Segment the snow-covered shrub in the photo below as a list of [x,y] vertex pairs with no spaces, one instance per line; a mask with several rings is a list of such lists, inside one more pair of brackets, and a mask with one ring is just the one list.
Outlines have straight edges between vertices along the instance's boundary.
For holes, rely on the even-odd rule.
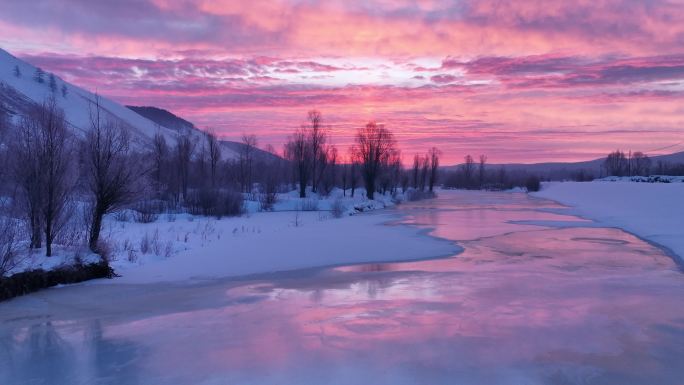
[[98,253],[104,262],[109,262],[114,255],[114,249],[112,244],[106,239],[99,239],[97,246],[97,255]]
[[265,193],[259,194],[259,207],[260,211],[272,211],[274,206],[277,201],[277,194],[274,192],[269,192]]
[[195,215],[210,216],[215,216],[218,218],[225,216],[238,216],[242,214],[243,208],[243,198],[242,194],[232,191],[227,190],[209,189],[207,188],[192,192],[188,197],[186,201],[190,213]]
[[299,203],[297,207],[298,211],[317,211],[318,209],[318,203],[319,205],[318,199],[312,198],[303,198]]
[[114,214],[114,219],[119,222],[127,222],[131,219],[127,210],[120,210]]
[[134,249],[133,246],[132,242],[128,239],[125,239],[122,246],[123,251],[125,251],[127,252]]
[[239,216],[243,214],[244,201],[242,194],[237,193],[232,191],[223,191],[219,196],[219,203],[217,212],[214,215],[219,219],[224,216]]
[[133,263],[137,262],[138,258],[138,255],[136,250],[134,249],[129,249],[127,252],[127,260],[132,263]]
[[145,233],[141,239],[140,237],[140,252],[144,254],[145,254],[149,253],[151,248],[152,248],[152,241],[147,233]]
[[61,230],[57,235],[55,239],[55,243],[68,248],[74,249],[74,248],[78,249],[84,245],[86,241],[89,228],[86,219],[81,215],[71,215],[67,221],[63,225]]
[[159,207],[151,201],[147,200],[143,200],[136,205],[134,209],[134,220],[139,223],[150,223],[155,222],[158,218]]
[[217,202],[218,190],[212,189],[201,189],[199,190],[190,192],[186,198],[185,202],[190,213],[194,215],[202,215],[207,216],[212,214],[215,209]]
[[332,202],[331,207],[331,214],[336,218],[341,218],[344,214],[345,210],[345,206],[340,198],[337,198]]
[[165,245],[164,250],[163,256],[166,258],[170,258],[172,255],[174,250],[173,249],[173,244],[171,241],[167,241]]
[[162,246],[159,237],[159,232],[157,228],[154,233],[151,240],[151,244],[152,250],[155,255],[162,255]]

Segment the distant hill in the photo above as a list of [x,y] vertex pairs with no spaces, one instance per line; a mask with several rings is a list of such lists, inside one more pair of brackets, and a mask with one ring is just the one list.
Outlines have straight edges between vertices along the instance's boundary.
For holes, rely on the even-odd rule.
[[[193,123],[182,118],[165,109],[152,106],[125,106],[161,126],[163,126],[177,131],[186,130],[198,130]],[[224,158],[237,158],[245,147],[243,143],[239,142],[220,140],[223,150]],[[261,157],[264,159],[278,158],[278,156],[257,148],[254,153],[257,158]]]
[[152,106],[133,106],[127,105],[126,107],[148,119],[162,126],[178,131],[184,129],[192,130],[196,129],[194,124],[164,109]]
[[[519,172],[524,172],[538,175],[541,177],[549,179],[567,179],[571,178],[576,174],[581,171],[592,174],[597,177],[605,176],[605,171],[603,170],[604,158],[594,159],[594,160],[578,162],[551,162],[527,164],[514,163],[508,164],[487,164],[486,169],[491,170],[497,170],[503,167],[508,172],[514,173]],[[673,164],[684,163],[684,152],[678,152],[673,154],[652,156],[650,157],[654,166],[660,161]],[[461,166],[459,165],[445,166],[442,170],[455,170]]]

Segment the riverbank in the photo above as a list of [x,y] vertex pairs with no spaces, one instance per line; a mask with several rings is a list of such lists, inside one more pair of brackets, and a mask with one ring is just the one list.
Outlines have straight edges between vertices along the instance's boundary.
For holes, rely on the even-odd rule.
[[413,227],[385,225],[398,218],[392,212],[384,210],[380,212],[335,218],[324,212],[284,212],[254,213],[249,216],[217,220],[209,218],[179,219],[174,222],[159,222],[151,224],[126,223],[123,227],[112,229],[111,238],[122,244],[138,245],[147,238],[154,248],[155,241],[163,251],[168,241],[185,248],[168,257],[158,256],[153,251],[143,259],[137,261],[123,260],[112,261],[112,265],[120,276],[113,281],[119,283],[141,283],[212,279],[344,264],[414,260],[452,255],[462,250],[451,242],[424,235],[426,230]]
[[597,181],[593,182],[549,182],[542,185],[542,190],[531,195],[538,197],[553,200],[569,207],[568,212],[600,223],[604,225],[623,229],[664,247],[676,255],[680,264],[684,261],[684,194],[684,183],[643,183],[619,181]]
[[[130,284],[214,279],[345,264],[413,260],[453,255],[462,250],[453,243],[424,235],[427,230],[413,227],[384,225],[397,219],[396,213],[383,209],[393,207],[402,197],[379,196],[373,201],[364,198],[362,189],[354,198],[343,196],[341,189],[326,197],[313,197],[301,199],[292,194],[281,194],[271,211],[258,211],[255,202],[245,201],[246,214],[238,217],[215,218],[186,214],[160,214],[147,224],[135,221],[135,212],[111,215],[105,219],[102,232],[107,259],[116,274],[115,280],[99,280],[99,282]],[[82,251],[84,247],[71,249],[60,247],[55,257],[45,257],[39,252],[30,253],[18,267],[16,273],[38,269],[46,271],[78,265],[84,260],[97,260],[98,256]]]

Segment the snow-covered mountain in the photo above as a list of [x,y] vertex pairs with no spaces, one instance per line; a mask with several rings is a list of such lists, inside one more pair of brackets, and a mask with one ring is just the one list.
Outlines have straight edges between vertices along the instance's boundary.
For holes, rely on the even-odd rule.
[[127,105],[126,107],[132,110],[146,118],[156,123],[171,129],[178,130],[192,130],[196,129],[194,124],[164,109],[152,106],[135,106]]
[[[12,55],[6,51],[0,48],[0,108],[5,109],[12,118],[16,119],[28,110],[32,103],[41,103],[52,96],[60,108],[64,110],[65,117],[69,125],[76,134],[82,133],[89,127],[90,115],[96,95],[91,92],[65,81],[57,75],[46,72]],[[178,133],[179,127],[168,127],[150,119],[137,112],[99,94],[99,103],[103,110],[112,118],[119,120],[129,131],[134,142],[143,147],[149,145],[154,135],[158,132],[165,136],[169,143],[173,143]],[[233,143],[222,143],[224,158],[236,158],[238,154]],[[199,141],[204,139],[205,133],[191,124],[182,128],[187,130]]]
[[[125,106],[155,123],[175,131],[184,130],[198,130],[194,124],[176,115],[171,112],[161,108],[150,106]],[[224,158],[236,158],[245,148],[245,143],[230,141],[223,140],[219,140]],[[253,151],[255,158],[267,161],[271,161],[280,157],[267,151],[256,148]]]

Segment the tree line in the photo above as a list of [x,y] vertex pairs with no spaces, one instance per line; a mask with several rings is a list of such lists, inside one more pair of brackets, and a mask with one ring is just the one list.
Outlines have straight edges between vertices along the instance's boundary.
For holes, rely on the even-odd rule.
[[284,147],[284,158],[290,162],[292,169],[293,184],[297,186],[301,198],[307,197],[307,187],[312,193],[329,194],[332,187],[342,188],[344,197],[349,189],[351,197],[362,183],[367,199],[374,199],[376,193],[385,194],[395,194],[400,191],[405,194],[411,186],[414,190],[432,193],[437,182],[440,151],[436,148],[430,149],[426,155],[416,154],[414,170],[406,170],[403,165],[401,152],[397,147],[393,133],[383,125],[372,120],[357,130],[354,143],[348,150],[347,156],[344,160],[335,146],[329,143],[329,135],[323,123],[322,113],[314,109],[307,114],[307,122],[290,135]]
[[464,162],[453,169],[444,171],[443,180],[444,187],[449,188],[484,190],[508,190],[517,187],[523,187],[530,191],[539,191],[541,180],[538,175],[524,171],[509,171],[503,165],[496,168],[487,165],[488,156],[483,154],[476,159],[469,154],[464,157]]
[[627,155],[619,149],[608,154],[604,162],[603,166],[609,176],[616,176],[620,177],[625,176],[646,176],[650,175],[652,168],[652,162],[649,156],[639,151],[633,153],[629,152]]
[[[261,210],[272,209],[278,194],[296,189],[300,197],[329,195],[334,188],[340,188],[344,196],[354,196],[362,186],[367,198],[372,200],[378,194],[396,194],[411,191],[431,193],[438,182],[439,150],[432,148],[425,155],[415,155],[413,169],[405,170],[393,133],[383,125],[370,121],[357,130],[354,143],[343,156],[330,141],[330,134],[319,111],[313,110],[307,114],[306,122],[289,136],[280,157],[272,146],[260,150],[256,136],[244,134],[237,147],[225,147],[213,132],[182,130],[173,135],[159,129],[150,142],[131,137],[130,127],[106,111],[97,96],[90,104],[88,126],[82,134],[70,128],[64,114],[53,97],[38,105],[33,105],[22,117],[12,120],[0,105],[0,161],[5,166],[0,169],[0,221],[0,272],[9,269],[7,265],[18,241],[23,238],[31,249],[44,249],[47,256],[54,255],[54,245],[69,243],[64,239],[80,239],[93,253],[106,253],[101,234],[104,220],[107,215],[124,210],[134,212],[136,222],[152,222],[162,212],[181,212],[218,217],[242,214],[245,199],[257,201]],[[227,150],[234,151],[233,155],[224,154]]]

